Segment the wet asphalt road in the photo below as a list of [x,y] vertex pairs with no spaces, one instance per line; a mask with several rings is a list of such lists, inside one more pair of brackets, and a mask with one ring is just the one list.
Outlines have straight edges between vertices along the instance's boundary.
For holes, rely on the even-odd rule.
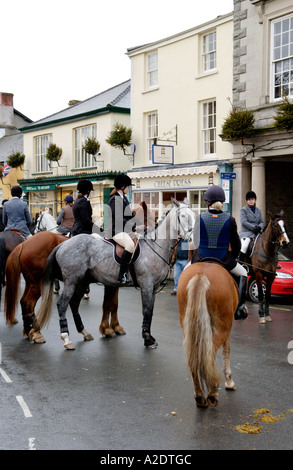
[[[56,306],[49,327],[43,331],[47,344],[36,345],[23,338],[21,321],[13,327],[6,327],[1,303],[0,330],[1,354],[0,374],[0,450],[74,450],[163,450],[174,451],[215,450],[292,449],[293,405],[293,359],[287,344],[293,340],[293,316],[292,299],[282,301],[274,300],[271,309],[272,323],[258,325],[257,306],[248,302],[250,314],[246,321],[234,322],[231,337],[231,367],[237,391],[227,392],[221,383],[218,408],[197,409],[193,396],[193,384],[186,367],[182,344],[182,336],[177,314],[176,297],[170,295],[172,281],[157,296],[152,331],[159,344],[156,350],[145,350],[141,336],[141,315],[140,292],[132,287],[121,289],[119,295],[119,319],[126,331],[127,335],[109,339],[102,338],[99,332],[103,291],[102,286],[92,285],[90,299],[81,301],[81,313],[86,329],[95,337],[94,341],[84,342],[81,335],[76,332],[70,311],[68,315],[71,338],[76,347],[76,351],[66,351],[60,338]],[[268,408],[277,421],[273,423],[257,423],[263,427],[259,434],[242,434],[234,426],[255,422],[254,409]],[[218,366],[222,368],[221,353]]]

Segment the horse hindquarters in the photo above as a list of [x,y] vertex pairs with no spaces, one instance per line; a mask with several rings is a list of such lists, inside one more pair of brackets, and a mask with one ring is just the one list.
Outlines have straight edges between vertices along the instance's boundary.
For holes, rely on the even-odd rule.
[[187,302],[185,312],[180,312],[181,308],[180,291],[180,284],[177,293],[178,303],[181,324],[183,329],[184,341],[184,347],[188,365],[194,381],[195,399],[198,406],[204,407],[210,405],[215,407],[218,403],[217,395],[218,397],[219,375],[216,362],[216,354],[214,349],[213,334],[211,323],[211,318],[208,310],[207,301],[207,292],[210,286],[210,282],[205,274],[195,274],[188,283],[186,292],[187,296]]

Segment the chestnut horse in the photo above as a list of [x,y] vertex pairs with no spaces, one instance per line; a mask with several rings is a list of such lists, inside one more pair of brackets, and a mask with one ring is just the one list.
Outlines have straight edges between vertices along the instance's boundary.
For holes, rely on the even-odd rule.
[[[269,218],[269,222],[264,232],[257,237],[251,256],[251,265],[254,272],[258,289],[259,311],[259,322],[264,323],[271,320],[269,308],[271,293],[271,287],[276,275],[276,271],[278,263],[278,250],[281,246],[286,247],[289,243],[289,239],[286,230],[285,223],[283,217],[285,212],[281,211],[279,215],[274,215],[270,212],[268,212]],[[265,279],[265,297],[263,294],[263,282]]]
[[10,229],[0,233],[0,300],[1,302],[2,287],[6,286],[5,285],[5,270],[7,258],[16,246],[24,242],[26,238],[24,236],[19,230],[15,229]]
[[184,341],[183,341],[187,362],[193,379],[196,403],[198,407],[218,406],[218,389],[220,380],[217,365],[216,357],[218,349],[221,345],[224,360],[225,388],[229,390],[236,390],[230,367],[230,344],[229,339],[234,316],[238,303],[238,289],[232,277],[227,270],[218,264],[207,262],[200,262],[189,265],[180,275],[177,291],[177,299],[180,323],[182,328]]
[[[48,256],[54,248],[68,239],[68,237],[50,232],[42,231],[26,240],[21,246],[16,247],[8,257],[6,265],[6,274],[5,307],[6,320],[9,325],[15,324],[15,314],[20,282],[20,274],[22,273],[25,280],[25,289],[20,301],[21,305],[24,328],[24,334],[36,343],[44,343],[45,339],[39,329],[34,310],[37,302],[41,295],[41,286],[42,278]],[[125,334],[123,327],[119,324],[118,317],[118,288],[113,288],[109,287],[105,287],[103,307],[103,315],[100,327],[101,333],[105,336],[112,336]],[[90,340],[94,338],[84,330],[84,340]],[[111,321],[109,324],[109,317],[111,314]]]

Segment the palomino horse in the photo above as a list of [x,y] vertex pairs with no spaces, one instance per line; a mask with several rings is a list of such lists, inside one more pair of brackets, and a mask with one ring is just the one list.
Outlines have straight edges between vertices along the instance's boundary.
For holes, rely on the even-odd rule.
[[[69,337],[66,315],[67,308],[69,303],[75,320],[77,331],[81,332],[84,328],[78,309],[85,286],[93,282],[99,282],[105,285],[121,288],[121,284],[117,281],[119,267],[114,259],[112,246],[100,236],[81,234],[70,239],[67,243],[55,248],[49,256],[47,263],[42,285],[42,301],[36,316],[41,328],[49,322],[52,309],[52,290],[54,278],[59,277],[63,279],[64,287],[57,303],[60,322],[61,336],[67,349],[75,349]],[[151,325],[156,292],[168,274],[172,252],[177,242],[178,233],[185,237],[192,232],[195,219],[193,212],[187,206],[173,199],[173,207],[167,215],[158,225],[155,229],[149,231],[148,235],[140,239],[140,254],[134,265],[135,276],[141,292],[143,320],[142,325],[142,334],[146,348],[152,349],[157,347],[157,343],[151,334]]]
[[[289,243],[289,239],[287,234],[283,217],[284,213],[283,211],[278,215],[273,215],[270,211],[268,214],[270,219],[266,228],[262,234],[259,234],[256,240],[251,257],[251,265],[255,276],[258,289],[259,311],[260,323],[264,323],[271,320],[269,309],[271,293],[271,286],[275,277],[278,263],[278,250],[280,246],[286,247]],[[265,297],[264,297],[262,288],[264,279],[265,281]]]
[[200,407],[217,406],[218,402],[219,375],[217,367],[216,357],[218,349],[221,345],[224,358],[225,389],[236,390],[232,377],[230,366],[230,345],[229,340],[231,328],[238,302],[238,290],[232,276],[219,264],[207,262],[200,262],[189,265],[180,275],[177,291],[177,299],[180,323],[183,331],[184,347],[188,365],[193,378],[196,404]]
[[16,246],[24,242],[25,238],[23,234],[17,229],[10,229],[0,233],[0,300],[1,302],[2,287],[6,286],[5,285],[5,269],[7,258]]

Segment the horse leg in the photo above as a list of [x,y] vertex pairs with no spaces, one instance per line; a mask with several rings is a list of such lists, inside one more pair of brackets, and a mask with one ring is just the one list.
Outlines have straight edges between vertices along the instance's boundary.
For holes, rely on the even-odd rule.
[[265,323],[264,310],[264,300],[262,284],[263,279],[261,273],[257,272],[256,275],[256,281],[258,289],[259,310],[259,323]]
[[194,396],[196,403],[197,407],[199,407],[204,408],[209,406],[209,405],[208,401],[203,392],[200,385],[200,382],[198,377],[198,373],[196,372],[197,373],[192,373],[192,376],[194,384]]
[[67,284],[65,282],[63,290],[58,300],[57,305],[58,312],[59,316],[59,320],[60,328],[61,338],[64,342],[64,348],[70,350],[74,350],[75,347],[70,339],[69,334],[68,324],[66,316],[67,307],[73,295],[75,290],[75,286],[73,283]]
[[25,290],[22,296],[20,301],[22,312],[23,323],[24,329],[24,334],[27,335],[30,340],[38,344],[46,343],[46,341],[41,332],[36,318],[34,309],[37,302],[40,297],[40,285],[34,285],[26,283]]
[[230,342],[228,336],[224,341],[222,347],[222,353],[224,365],[225,385],[225,389],[230,390],[236,390],[236,386],[232,378],[232,372],[230,366]]
[[[119,288],[110,286],[105,286],[104,290],[103,313],[102,320],[100,326],[100,332],[105,336],[110,337],[114,337],[117,335],[126,335],[125,331],[119,323],[118,318],[118,296]],[[111,313],[111,326],[109,323],[109,317]]]
[[158,344],[153,336],[151,336],[151,325],[153,313],[154,304],[155,300],[155,295],[153,285],[150,285],[148,289],[144,288],[141,292],[142,302],[143,315],[142,330],[142,336],[144,340],[144,346],[148,349],[153,349],[157,348]]
[[84,287],[82,287],[82,282],[81,285],[78,285],[69,303],[71,308],[75,324],[77,331],[83,335],[85,341],[89,341],[94,340],[94,337],[89,333],[85,330],[81,317],[79,313],[79,306],[82,298],[84,294]]
[[274,278],[274,276],[268,276],[266,280],[266,284],[265,301],[265,309],[264,314],[265,312],[265,318],[266,322],[270,322],[272,321],[272,317],[271,319],[269,308],[271,296],[271,288]]

